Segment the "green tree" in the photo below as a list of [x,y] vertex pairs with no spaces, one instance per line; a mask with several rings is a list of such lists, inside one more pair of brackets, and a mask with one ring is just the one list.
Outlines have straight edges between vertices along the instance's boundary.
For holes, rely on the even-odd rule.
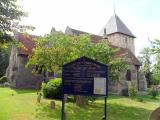
[[0,42],[1,44],[8,41],[12,40],[12,38],[7,34],[16,30],[23,30],[30,29],[34,29],[34,27],[25,25],[20,25],[19,22],[21,19],[21,18],[26,16],[27,15],[21,8],[17,3],[17,0],[1,0],[0,3]]
[[149,87],[151,84],[152,73],[151,69],[152,67],[151,66],[152,64],[151,59],[151,55],[149,51],[150,51],[150,48],[143,48],[143,50],[141,52],[141,56],[138,57],[138,58],[142,64],[141,69],[142,72],[144,73],[147,80],[147,83]]
[[[149,81],[148,80],[149,84],[149,85],[154,84],[158,84],[160,80],[160,40],[156,39],[152,41],[150,41],[151,45],[152,46],[148,48],[144,48],[142,52],[142,55],[141,60],[143,64],[142,70],[145,72],[146,76],[146,77]],[[155,59],[151,61],[151,58],[153,58]]]
[[0,77],[4,76],[6,71],[7,66],[8,68],[9,58],[9,48],[0,48]]
[[156,40],[150,41],[151,45],[150,50],[149,48],[149,53],[153,55],[154,53],[154,55],[159,54],[160,54],[160,40],[158,39],[154,39]]
[[160,83],[160,56],[158,53],[156,56],[156,62],[153,66],[152,73],[152,84],[154,84],[155,85]]
[[[33,66],[37,66],[39,67],[35,67],[34,72],[38,72],[44,70],[61,72],[61,71],[63,64],[71,61],[82,56],[85,56],[93,59],[105,64],[109,64],[110,66],[110,74],[117,80],[119,80],[118,77],[122,69],[125,69],[125,63],[120,59],[115,58],[114,55],[117,50],[114,49],[109,47],[107,42],[106,40],[102,40],[96,43],[91,42],[91,40],[90,35],[84,34],[82,34],[78,36],[73,36],[60,32],[56,32],[49,35],[43,36],[45,37],[39,37],[36,41],[35,39],[36,45],[36,46],[33,51],[33,54],[29,56],[29,60],[27,64],[27,66],[31,65]],[[80,96],[77,96],[77,104],[81,106],[83,106],[85,102],[85,99]]]
[[115,58],[114,55],[117,50],[112,48],[108,46],[108,44],[106,40],[102,40],[99,42],[95,43],[91,42],[90,36],[85,34],[82,34],[78,36],[73,36],[59,32],[55,32],[55,33],[41,37],[37,39],[35,39],[36,45],[36,46],[33,50],[33,54],[29,55],[29,60],[26,66],[32,65],[37,66],[32,70],[35,72],[39,72],[39,70],[56,71],[57,71],[61,72],[61,68],[63,64],[71,61],[82,56],[85,56],[93,59],[105,64],[110,64],[111,71],[109,72],[113,73],[111,74],[116,73],[115,77],[123,69],[125,69],[126,68],[122,66],[126,66],[124,62],[120,59]]
[[1,0],[0,3],[0,76],[4,75],[5,72],[8,65],[9,57],[8,50],[9,52],[10,48],[7,49],[6,47],[8,47],[15,42],[13,42],[14,40],[12,36],[11,38],[11,33],[15,31],[24,31],[28,29],[29,29],[33,30],[34,28],[33,26],[21,25],[19,23],[22,17],[26,17],[27,15],[21,8],[18,4],[18,0]]
[[151,42],[151,46],[149,50],[149,53],[152,54],[153,58],[154,56],[154,63],[156,64],[153,65],[152,72],[153,72],[152,76],[152,80],[153,84],[158,84],[160,80],[160,40],[158,39],[154,39],[156,40],[150,41]]

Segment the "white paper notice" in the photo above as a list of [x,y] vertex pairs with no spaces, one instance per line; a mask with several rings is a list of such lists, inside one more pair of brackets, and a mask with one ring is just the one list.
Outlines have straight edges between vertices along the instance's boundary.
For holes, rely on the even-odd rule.
[[94,94],[105,95],[106,95],[106,78],[96,77],[94,79]]

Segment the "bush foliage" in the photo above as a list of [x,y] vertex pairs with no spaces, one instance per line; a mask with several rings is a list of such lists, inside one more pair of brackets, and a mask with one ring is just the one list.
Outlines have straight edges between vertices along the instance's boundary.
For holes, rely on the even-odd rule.
[[136,84],[133,82],[131,82],[130,86],[129,84],[128,94],[131,99],[135,98],[137,96],[137,92],[138,92]]
[[9,63],[9,54],[10,48],[1,48],[1,44],[0,47],[0,77],[3,77],[5,75],[7,67],[8,67]]
[[57,99],[61,99],[62,97],[62,91],[61,93],[62,89],[62,83],[61,78],[57,78],[49,80],[49,82],[47,83],[42,83],[42,89],[43,97],[46,98]]

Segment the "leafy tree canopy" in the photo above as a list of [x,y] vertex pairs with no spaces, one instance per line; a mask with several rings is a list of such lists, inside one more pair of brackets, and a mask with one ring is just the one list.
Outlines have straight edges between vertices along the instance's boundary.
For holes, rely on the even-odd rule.
[[8,67],[9,59],[9,48],[0,48],[0,77],[4,76],[6,72],[6,68]]
[[158,39],[154,39],[156,40],[151,41],[151,47],[149,49],[149,53],[153,56],[154,56],[155,59],[154,64],[152,70],[152,74],[153,72],[152,77],[153,84],[158,84],[160,81],[160,40]]
[[85,56],[106,64],[110,65],[110,73],[115,80],[118,80],[118,77],[121,70],[125,69],[125,63],[120,59],[115,58],[114,55],[117,50],[114,49],[109,47],[106,40],[102,40],[96,43],[91,42],[91,40],[90,35],[84,34],[82,34],[78,36],[73,36],[59,32],[54,32],[54,33],[47,35],[43,37],[40,37],[35,40],[36,44],[36,46],[33,50],[33,54],[29,56],[29,60],[27,64],[27,66],[32,65],[37,66],[39,67],[35,67],[34,72],[38,72],[43,69],[44,70],[53,71],[57,71],[61,72],[61,68],[63,64],[71,61],[82,56]]
[[[143,64],[141,68],[142,68],[142,70],[145,74],[148,81],[149,82],[148,85],[154,84],[158,84],[160,81],[160,40],[156,39],[152,41],[150,41],[151,45],[151,47],[145,48],[142,50],[140,60],[141,60]],[[152,59],[154,60],[151,60]]]
[[144,73],[147,80],[148,87],[150,85],[151,85],[152,70],[152,66],[151,55],[149,51],[151,51],[149,49],[151,48],[143,48],[143,50],[141,52],[141,56],[138,57],[138,58],[142,64],[141,69],[142,72]]
[[0,42],[3,43],[7,42],[7,41],[11,40],[11,38],[7,33],[13,32],[15,30],[19,30],[34,29],[34,27],[30,26],[20,25],[19,22],[23,16],[24,17],[28,15],[21,9],[21,7],[17,4],[17,0],[1,0],[0,3]]

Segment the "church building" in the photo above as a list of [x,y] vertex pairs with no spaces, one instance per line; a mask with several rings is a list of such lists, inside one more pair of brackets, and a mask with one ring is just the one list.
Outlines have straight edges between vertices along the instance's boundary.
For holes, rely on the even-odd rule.
[[[99,34],[99,35],[90,34],[92,42],[95,42],[99,40],[104,39],[108,40],[109,44],[110,47],[117,48],[118,50],[115,55],[115,57],[120,58],[122,58],[129,66],[130,67],[126,70],[121,72],[120,81],[121,82],[115,82],[111,80],[109,82],[109,90],[110,92],[118,94],[123,95],[128,91],[128,87],[132,80],[136,85],[138,90],[140,91],[144,91],[147,89],[147,85],[145,77],[139,70],[141,64],[135,55],[135,47],[134,40],[135,36],[127,27],[122,21],[115,13],[109,20],[105,26],[102,29]],[[28,52],[25,52],[19,49],[22,49],[13,47],[12,52],[11,50],[10,63],[7,72],[7,76],[8,76],[13,87],[20,88],[32,88],[36,88],[39,83],[37,85],[37,80],[35,80],[35,79],[39,79],[39,81],[42,77],[31,74],[31,69],[29,69],[30,72],[27,72],[28,70],[27,68],[24,68],[26,62],[28,58],[27,58],[31,51],[34,46],[33,40],[31,39],[35,36],[30,36],[26,37],[21,33],[16,33],[15,37],[19,42],[23,43],[23,44]],[[75,35],[85,34],[86,32],[79,30],[77,30],[67,26],[67,27],[65,31],[66,34]],[[13,68],[13,65],[17,67],[15,71]],[[23,70],[23,74],[22,75],[19,69]],[[30,79],[29,81],[28,83],[26,79]],[[25,82],[26,83],[27,82],[27,86],[23,83]],[[26,75],[29,76],[33,76],[31,77],[26,77]],[[32,77],[34,80],[33,84]],[[19,64],[21,68],[17,68],[19,67]],[[20,36],[21,37],[16,37],[16,36]],[[32,45],[32,47],[29,46]]]

